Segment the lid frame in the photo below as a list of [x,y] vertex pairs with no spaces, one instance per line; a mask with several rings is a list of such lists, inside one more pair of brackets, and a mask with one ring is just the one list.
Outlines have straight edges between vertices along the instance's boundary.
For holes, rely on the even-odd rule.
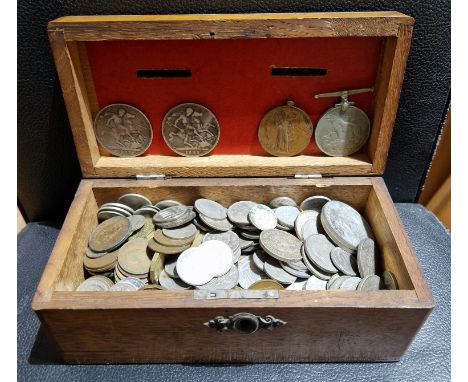
[[[163,174],[167,177],[240,177],[291,176],[302,173],[316,173],[324,175],[359,176],[382,175],[385,169],[411,38],[414,19],[398,12],[349,12],[345,13],[305,13],[198,15],[110,16],[76,16],[64,17],[51,21],[47,27],[83,176],[87,178],[127,178],[139,175]],[[344,157],[301,155],[293,157],[281,157],[246,155],[211,155],[204,157],[185,157],[158,155],[149,155],[132,158],[109,157],[101,154],[94,132],[90,104],[97,101],[93,98],[94,91],[85,80],[85,71],[89,70],[83,53],[84,42],[110,40],[229,39],[323,37],[385,37],[375,86],[374,113],[367,151]]]

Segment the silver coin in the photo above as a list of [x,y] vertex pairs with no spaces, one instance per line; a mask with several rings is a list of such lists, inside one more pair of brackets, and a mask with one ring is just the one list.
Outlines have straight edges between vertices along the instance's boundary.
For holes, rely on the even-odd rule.
[[202,221],[199,218],[195,217],[192,222],[200,231],[205,232],[221,232],[223,231],[218,231],[214,229],[209,227]]
[[172,200],[163,200],[154,204],[154,207],[159,208],[157,209],[162,210],[173,206],[182,205],[180,202]]
[[190,211],[186,206],[178,205],[176,206],[168,207],[168,208],[161,210],[154,215],[153,220],[156,224],[165,223],[165,222],[174,221],[188,213]]
[[293,229],[294,227],[294,223],[296,219],[300,213],[300,211],[297,207],[291,206],[280,206],[274,210],[274,212],[277,218],[279,224],[289,229]]
[[177,262],[179,255],[175,255],[173,256],[168,256],[166,260],[164,265],[164,269],[169,276],[173,278],[179,278],[176,268]]
[[307,282],[307,279],[304,280],[300,279],[291,284],[284,289],[289,290],[304,290],[305,286]]
[[76,291],[106,291],[110,289],[114,283],[113,284],[112,280],[107,277],[99,275],[97,275],[89,278],[85,280],[77,287]]
[[242,249],[242,254],[248,254],[253,252],[259,249],[260,249],[260,244],[256,243],[244,249]]
[[209,263],[209,268],[214,272],[214,277],[218,277],[223,275],[229,271],[234,262],[234,256],[232,251],[230,247],[225,243],[221,241],[217,240],[209,240],[211,241],[204,242],[198,247],[205,253]]
[[262,271],[258,269],[253,259],[253,255],[249,256],[244,256],[239,260],[238,265],[239,275],[239,279],[238,283],[242,288],[247,289],[254,283],[259,280],[268,278],[266,274]]
[[250,240],[255,240],[253,241],[259,240],[260,236],[260,231],[253,233],[255,232],[249,232],[251,231],[246,232],[241,230],[239,230],[239,234],[243,237]]
[[374,275],[376,274],[376,269],[377,251],[375,243],[372,239],[365,239],[358,245],[357,258],[357,262],[359,273],[363,278],[367,276]]
[[326,290],[327,282],[328,281],[322,280],[313,275],[311,276],[310,276],[305,285],[305,290]]
[[292,228],[284,226],[278,223],[276,227],[276,229],[278,229],[289,232],[290,231],[292,231]]
[[118,200],[118,202],[124,204],[128,206],[134,210],[136,210],[144,206],[151,205],[152,205],[151,201],[149,199],[142,195],[134,193],[130,194],[126,194],[121,196]]
[[264,272],[264,265],[265,261],[269,258],[269,255],[261,249],[259,249],[255,251],[252,256],[252,259],[255,265],[260,271]]
[[259,234],[260,230],[259,229],[250,224],[246,225],[242,225],[236,224],[237,228],[242,231],[254,232],[258,232]]
[[207,226],[212,229],[219,231],[225,232],[233,229],[235,227],[226,219],[221,220],[213,219],[203,214],[199,214],[198,216],[201,221]]
[[232,266],[228,272],[222,276],[215,277],[207,283],[203,285],[196,286],[197,289],[214,290],[218,290],[231,289],[235,287],[238,283],[239,279],[239,273],[238,269],[236,265],[232,265]]
[[356,258],[351,254],[338,247],[336,247],[331,251],[330,256],[333,263],[337,269],[346,275],[353,276],[358,276],[358,268]]
[[326,235],[318,234],[316,235],[311,235],[305,240],[304,245],[305,252],[309,260],[316,266],[322,270],[329,273],[335,273],[339,271],[333,264],[331,260],[330,253],[336,247],[327,239]]
[[188,157],[196,157],[205,155],[212,151],[218,142],[220,134],[220,130],[219,123],[214,114],[207,108],[201,105],[194,103],[184,103],[171,108],[164,117],[161,131],[166,144],[175,152],[180,155]]
[[305,222],[302,228],[301,237],[302,235],[303,240],[305,240],[311,235],[320,234],[324,233],[323,232],[322,226],[320,220],[320,215],[315,211],[313,212],[318,214],[314,217],[312,217]]
[[125,104],[111,104],[101,109],[96,116],[94,123],[95,136],[98,142],[108,151],[112,154],[121,157],[134,157],[142,154],[150,147],[153,137],[153,130],[150,122],[143,112],[132,106]]
[[294,226],[295,232],[298,238],[302,241],[304,240],[303,236],[302,235],[302,229],[305,223],[310,219],[318,219],[319,213],[316,211],[312,210],[308,210],[300,213],[297,217],[294,223]]
[[269,204],[271,208],[277,208],[283,206],[290,206],[297,207],[297,203],[291,198],[286,196],[279,196],[281,197],[277,197],[271,200]]
[[372,232],[369,225],[359,212],[350,206],[342,202],[333,200],[329,202],[323,207],[321,215],[321,220],[323,227],[327,233],[333,240],[338,239],[339,241],[337,245],[348,248],[352,251],[356,251],[358,246],[361,241],[367,238],[372,238]]
[[371,275],[363,277],[357,288],[357,290],[362,291],[377,291],[382,288],[381,287],[381,280],[379,276],[375,275]]
[[196,228],[194,224],[189,224],[175,228],[169,229],[165,228],[161,231],[165,236],[171,239],[179,240],[186,239],[193,237],[199,232],[197,228]]
[[[303,260],[300,260],[296,261],[287,263],[290,267],[299,271],[302,271],[307,272],[308,270],[307,266],[304,264]],[[302,249],[301,247],[301,251],[302,253]],[[309,277],[308,275],[307,279]]]
[[242,237],[239,236],[240,245],[240,249],[243,250],[249,247],[254,244],[254,241],[252,240],[246,239]]
[[164,271],[163,269],[159,275],[158,280],[160,284],[164,289],[169,290],[186,290],[191,289],[191,286],[183,282],[181,279],[175,278],[170,277],[165,270]]
[[128,283],[122,283],[122,281],[120,278],[119,281],[110,288],[109,291],[122,292],[131,292],[140,290],[133,285]]
[[240,250],[240,240],[236,233],[232,231],[226,231],[228,232],[216,233],[207,233],[204,237],[203,241],[205,242],[211,240],[217,240],[221,241],[225,243],[230,247],[233,252]]
[[132,216],[132,213],[128,212],[127,210],[116,207],[103,207],[97,211],[99,212],[97,213],[108,212],[114,212],[126,217]]
[[270,258],[265,261],[264,266],[264,270],[267,275],[282,284],[291,284],[296,281],[297,277],[290,274],[283,269],[280,264],[278,260]]
[[331,200],[327,197],[319,195],[315,195],[317,196],[312,196],[307,198],[301,203],[300,208],[303,211],[308,210],[312,210],[316,211],[320,213],[323,207],[326,203],[330,201]]
[[[143,281],[137,278],[133,277],[127,277],[114,284],[110,289],[110,290],[117,291],[121,291],[138,290],[143,289],[145,284]],[[130,287],[130,289],[127,288]]]
[[237,263],[239,260],[242,254],[242,252],[240,248],[238,249],[237,250],[233,252],[233,263]]
[[99,210],[104,209],[108,207],[122,209],[127,211],[130,215],[134,214],[135,210],[132,208],[122,203],[116,203],[112,202],[110,203],[104,203],[104,204],[100,206]]
[[328,290],[336,290],[340,289],[342,283],[346,280],[352,277],[353,276],[340,275],[340,276],[333,281],[333,282],[328,285]]
[[132,231],[136,231],[143,227],[145,222],[145,218],[141,215],[133,215],[127,218],[130,222],[130,230]]
[[383,283],[385,287],[385,289],[390,290],[394,290],[398,289],[398,285],[395,277],[390,271],[386,270],[383,272],[382,279]]
[[251,209],[258,204],[251,201],[240,201],[234,203],[228,208],[227,213],[229,220],[233,223],[237,225],[251,225],[248,219],[248,215]]
[[93,251],[89,248],[87,248],[85,253],[88,258],[93,258],[91,259],[98,258],[103,257],[103,256],[108,254],[108,252],[95,252]]
[[356,290],[361,280],[361,278],[360,277],[356,277],[352,276],[354,277],[350,277],[344,280],[339,287],[340,290],[345,290],[352,291]]
[[265,230],[274,229],[277,225],[277,218],[273,210],[266,206],[262,204],[258,204],[252,208],[249,213],[248,218],[252,225],[261,231]]
[[189,209],[187,209],[186,213],[185,213],[181,216],[173,220],[163,222],[159,223],[155,223],[158,227],[163,228],[176,228],[187,224],[193,220],[196,216],[196,213]]
[[306,254],[303,246],[301,250],[302,255],[302,259],[308,270],[314,275],[319,278],[323,280],[328,280],[332,277],[333,273],[324,272],[324,271],[320,269],[311,262]]
[[260,244],[264,251],[268,253],[271,256],[278,260],[286,262],[291,262],[301,260],[302,258],[301,250],[302,242],[293,235],[287,232],[275,229],[262,231],[260,238]]
[[119,216],[123,217],[127,217],[127,215],[126,214],[114,211],[105,210],[103,211],[99,211],[97,214],[98,220],[101,221],[107,220],[113,217]]
[[333,274],[327,281],[327,285],[326,289],[329,290],[331,285],[341,276],[342,276],[341,274],[337,273]]
[[152,218],[158,211],[158,210],[148,207],[150,206],[145,206],[138,209],[134,212],[134,215],[148,216]]
[[289,264],[281,261],[279,263],[284,270],[292,275],[297,277],[306,279],[310,277],[310,275],[307,271],[303,271],[297,270],[289,266]]
[[227,210],[224,206],[212,200],[206,199],[197,199],[194,204],[194,208],[198,213],[215,220],[223,220],[227,219]]
[[338,105],[328,110],[320,119],[317,124],[315,132],[315,141],[320,150],[326,154],[332,156],[347,156],[359,151],[366,142],[370,133],[370,121],[366,114],[360,109],[354,106],[349,106],[343,112],[341,105],[337,104]]

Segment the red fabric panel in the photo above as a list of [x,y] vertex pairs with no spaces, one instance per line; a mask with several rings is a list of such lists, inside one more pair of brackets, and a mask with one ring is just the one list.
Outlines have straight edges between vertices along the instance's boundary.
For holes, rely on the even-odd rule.
[[[161,134],[162,119],[169,109],[179,103],[194,102],[206,106],[216,115],[221,127],[220,139],[212,154],[266,154],[258,142],[257,131],[260,120],[267,111],[291,99],[310,116],[314,126],[322,114],[336,103],[339,98],[313,99],[315,93],[373,86],[376,78],[382,43],[381,38],[353,38],[214,40],[134,41],[115,41],[87,42],[87,51],[98,101],[100,107],[113,103],[127,103],[141,109],[151,121],[154,131],[154,139],[147,153],[175,155],[165,144]],[[271,66],[282,67],[303,67],[326,68],[328,72],[326,76],[296,77],[271,76]],[[192,78],[137,78],[136,71],[140,69],[192,69]],[[351,99],[371,117],[373,93],[355,95]],[[304,153],[320,153],[313,140]]]

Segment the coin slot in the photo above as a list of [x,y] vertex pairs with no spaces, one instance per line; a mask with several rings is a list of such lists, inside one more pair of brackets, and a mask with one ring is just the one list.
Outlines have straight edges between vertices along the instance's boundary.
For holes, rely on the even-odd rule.
[[327,69],[325,68],[298,67],[272,67],[271,72],[272,76],[325,76],[327,73]]
[[135,75],[139,78],[184,78],[191,77],[192,75],[191,69],[146,69],[142,70],[137,70]]

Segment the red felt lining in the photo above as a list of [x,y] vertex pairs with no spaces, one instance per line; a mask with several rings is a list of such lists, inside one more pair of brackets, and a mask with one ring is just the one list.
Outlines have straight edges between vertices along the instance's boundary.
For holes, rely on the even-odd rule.
[[[127,103],[141,109],[151,121],[154,132],[154,139],[146,154],[176,155],[166,145],[161,135],[161,123],[166,112],[178,103],[193,102],[207,106],[217,117],[221,130],[219,142],[211,154],[267,154],[258,143],[257,131],[260,120],[267,111],[290,100],[308,113],[315,127],[320,116],[337,102],[338,98],[314,99],[312,95],[321,92],[374,86],[378,70],[382,41],[380,37],[353,37],[347,38],[258,39],[238,40],[182,40],[160,41],[103,41],[86,43],[88,58],[98,101],[100,108],[112,103]],[[326,76],[306,76],[287,77],[271,75],[271,66],[327,68]],[[141,69],[191,69],[193,75],[188,78],[137,78],[136,71]],[[351,99],[371,117],[373,93],[355,95]],[[313,141],[303,153],[321,153]]]

